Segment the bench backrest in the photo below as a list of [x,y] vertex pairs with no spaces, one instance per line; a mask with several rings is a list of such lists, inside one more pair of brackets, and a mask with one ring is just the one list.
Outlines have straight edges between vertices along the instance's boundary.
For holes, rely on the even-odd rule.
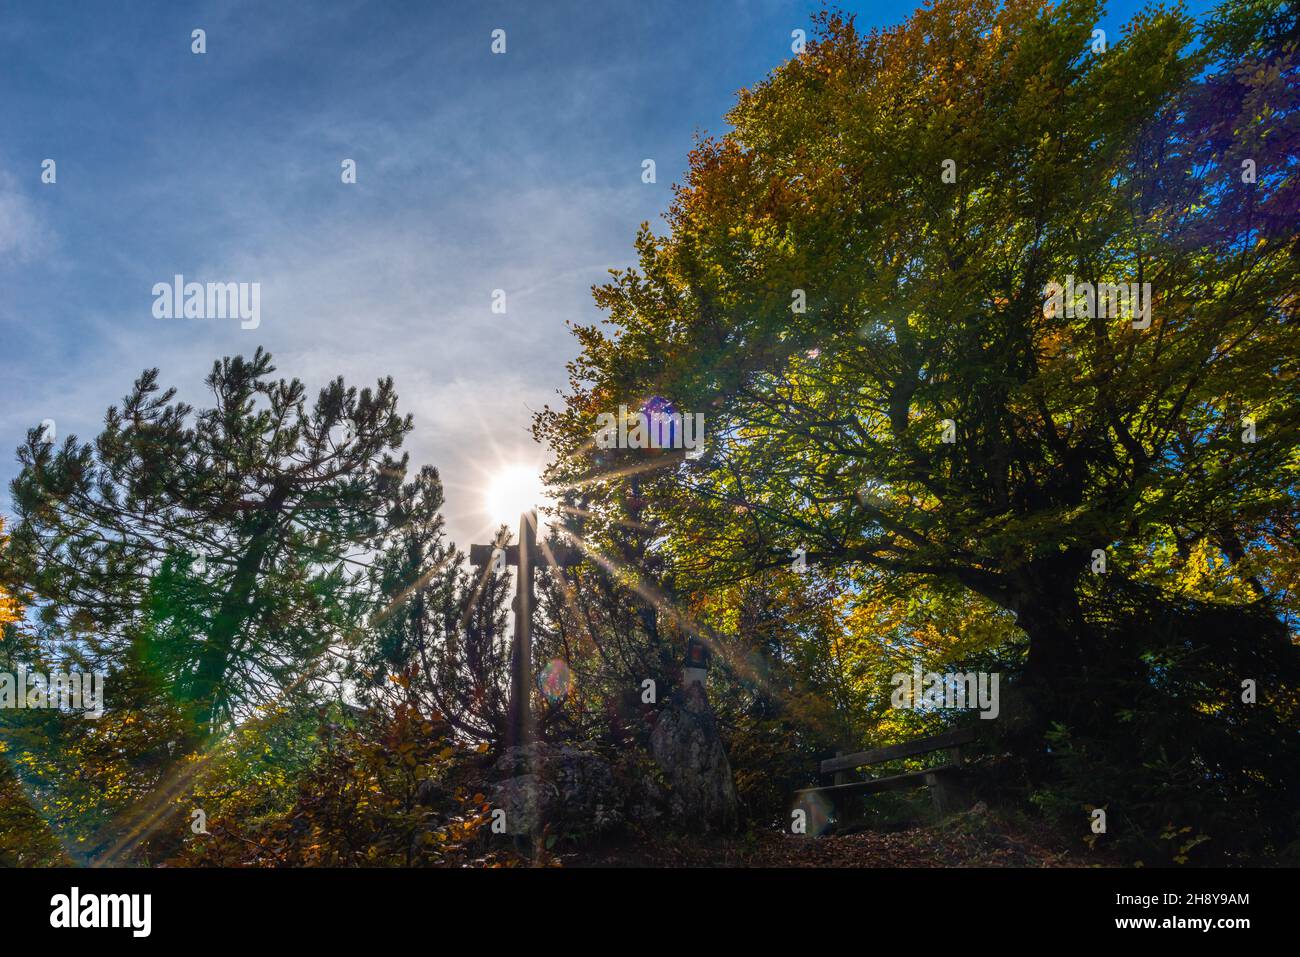
[[976,736],[971,729],[954,729],[933,736],[871,750],[844,755],[822,761],[819,768],[822,774],[837,772],[956,747],[973,742]]

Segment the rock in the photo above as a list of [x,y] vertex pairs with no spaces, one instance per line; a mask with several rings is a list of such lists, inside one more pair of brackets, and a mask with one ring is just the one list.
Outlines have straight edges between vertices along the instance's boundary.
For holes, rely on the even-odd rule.
[[638,759],[630,767],[624,766],[625,778],[628,782],[624,787],[626,816],[628,821],[643,827],[653,827],[669,813],[669,793],[663,782],[661,769],[647,756],[639,751],[635,754]]
[[554,785],[531,773],[508,778],[493,789],[493,806],[505,811],[505,822],[506,834],[525,835],[540,831],[545,820],[554,816],[559,797],[559,791]]
[[521,835],[534,833],[549,824],[551,834],[561,837],[586,838],[610,831],[623,823],[623,798],[607,761],[597,753],[575,747],[538,742],[527,746],[509,748],[503,752],[494,765],[494,775],[502,780],[492,788],[493,806],[506,811],[506,833]]
[[671,787],[669,806],[675,822],[693,832],[728,832],[734,830],[738,816],[738,804],[730,766],[717,729],[716,721],[701,684],[691,683],[670,697],[651,734],[650,743],[652,755],[665,774]]

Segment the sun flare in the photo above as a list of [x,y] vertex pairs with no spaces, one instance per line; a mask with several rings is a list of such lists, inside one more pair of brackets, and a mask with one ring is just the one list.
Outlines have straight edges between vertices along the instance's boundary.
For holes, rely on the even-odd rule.
[[549,500],[537,469],[522,465],[515,465],[504,469],[493,478],[488,487],[485,498],[485,508],[494,523],[514,524],[523,512],[547,505]]

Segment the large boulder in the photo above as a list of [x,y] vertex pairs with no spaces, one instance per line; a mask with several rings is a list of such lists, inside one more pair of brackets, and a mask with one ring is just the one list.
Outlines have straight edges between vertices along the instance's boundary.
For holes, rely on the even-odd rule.
[[729,762],[719,735],[716,721],[702,684],[692,683],[670,696],[653,729],[650,740],[651,752],[672,787],[669,801],[670,811],[676,823],[691,832],[728,832],[734,830],[738,817],[738,803]]
[[536,834],[547,824],[556,837],[588,838],[613,830],[623,823],[624,797],[606,760],[595,752],[571,746],[538,742],[506,749],[493,765],[493,776],[499,780],[491,792],[493,807],[505,810],[506,833],[518,835]]

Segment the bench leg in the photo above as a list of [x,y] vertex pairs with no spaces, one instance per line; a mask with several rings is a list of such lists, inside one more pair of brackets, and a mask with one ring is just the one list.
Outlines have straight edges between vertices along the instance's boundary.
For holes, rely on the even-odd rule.
[[926,776],[924,780],[929,787],[934,807],[939,814],[946,815],[963,811],[970,807],[969,796],[958,775],[950,773],[934,773]]
[[[850,799],[846,796],[842,798],[834,796],[830,799],[830,813],[837,825],[843,823],[843,819],[848,813],[843,802]],[[833,777],[833,784],[841,785],[849,782],[849,774],[844,771],[836,771]],[[836,750],[836,757],[842,757],[848,752],[841,750]]]

